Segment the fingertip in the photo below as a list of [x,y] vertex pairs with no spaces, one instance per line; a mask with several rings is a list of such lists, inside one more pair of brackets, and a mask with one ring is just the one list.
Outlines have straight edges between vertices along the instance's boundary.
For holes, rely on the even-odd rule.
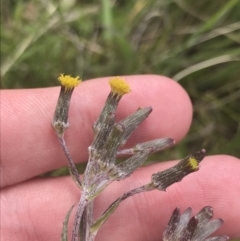
[[[155,75],[150,75],[141,77],[143,78],[151,80],[151,90],[150,95],[148,100],[153,109],[151,116],[153,125],[149,125],[149,133],[153,133],[155,136],[152,138],[165,137],[170,137],[174,139],[178,142],[186,135],[190,127],[192,119],[192,105],[189,97],[187,93],[183,87],[177,82],[167,77]],[[147,89],[149,85],[148,81],[141,81],[146,86],[143,86],[143,89]]]
[[137,138],[139,139],[146,134],[153,139],[161,137],[169,137],[175,139],[178,143],[186,134],[190,127],[192,119],[192,105],[189,96],[182,86],[177,82],[167,77],[158,75],[136,75],[134,76],[125,76],[126,80],[130,82],[132,91],[131,96],[129,94],[120,104],[120,106],[129,105],[133,111],[137,107],[142,105],[144,106],[148,105],[152,107],[153,111],[146,121],[142,124],[144,131],[143,133],[139,132]]
[[[23,90],[11,90],[4,92],[4,111],[2,125],[4,143],[2,157],[6,173],[4,179],[4,185],[10,185],[18,181],[22,181],[45,172],[66,165],[66,160],[56,137],[51,127],[52,117],[55,109],[60,87],[56,88],[35,89]],[[140,126],[133,134],[129,141],[130,146],[142,142],[163,137],[169,137],[179,141],[187,132],[191,123],[192,113],[192,109],[190,100],[184,89],[176,82],[164,76],[150,75],[136,75],[134,76],[124,76],[125,80],[130,83],[131,92],[123,97],[117,110],[117,120],[124,118],[131,114],[140,107],[152,106],[153,111],[149,117]],[[88,154],[87,149],[93,139],[93,135],[92,126],[101,112],[105,101],[110,90],[108,83],[111,77],[106,77],[83,82],[79,87],[75,89],[71,100],[71,104],[69,112],[69,120],[70,126],[67,131],[65,136],[72,158],[78,162],[82,162],[88,159]],[[16,140],[22,140],[17,143]],[[11,115],[11,119],[7,118]]]

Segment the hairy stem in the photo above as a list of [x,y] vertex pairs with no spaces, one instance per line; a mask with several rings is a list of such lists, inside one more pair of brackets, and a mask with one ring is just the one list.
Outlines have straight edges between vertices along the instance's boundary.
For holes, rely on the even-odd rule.
[[78,241],[79,239],[79,231],[81,222],[83,215],[84,212],[87,206],[88,202],[88,201],[85,196],[83,192],[83,194],[81,196],[77,209],[74,222],[72,234],[72,241]]
[[86,207],[82,216],[82,218],[80,226],[80,240],[83,241],[89,241],[91,240],[90,235],[90,228],[93,222],[93,201],[90,201],[86,206]]
[[78,172],[75,164],[71,157],[70,153],[68,149],[64,139],[62,135],[60,138],[59,136],[59,141],[63,149],[64,153],[66,156],[68,161],[69,171],[74,181],[77,185],[80,189],[82,185],[81,184],[80,176]]

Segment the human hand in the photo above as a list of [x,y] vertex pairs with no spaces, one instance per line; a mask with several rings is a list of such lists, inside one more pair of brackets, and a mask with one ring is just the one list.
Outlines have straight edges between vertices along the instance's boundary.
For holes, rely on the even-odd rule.
[[[45,89],[19,90],[5,90],[1,92],[1,215],[1,240],[25,240],[60,240],[62,225],[65,216],[70,207],[79,200],[79,190],[70,177],[42,178],[36,176],[51,170],[68,165],[52,127],[51,123],[59,92],[59,88],[47,88]],[[240,197],[240,161],[235,157],[220,155],[207,157],[203,160],[199,171],[186,177],[180,182],[168,188],[166,193],[157,191],[140,194],[124,201],[106,223],[99,232],[97,240],[126,240],[138,241],[143,240],[161,240],[162,233],[175,207],[179,207],[182,211],[191,206],[196,214],[205,205],[212,205],[216,218],[221,217],[226,221],[217,234],[228,234],[231,238],[240,237],[240,231],[238,226],[240,209],[239,201]],[[140,106],[153,106],[153,111],[129,140],[129,146],[140,142],[163,137],[171,137],[178,141],[182,139],[188,130],[191,123],[192,109],[189,98],[183,89],[175,82],[161,76],[131,76],[125,78],[130,84],[132,91],[121,100],[117,115],[118,120],[134,112]],[[78,162],[84,162],[88,157],[87,148],[93,140],[92,125],[101,111],[109,90],[106,83],[110,78],[103,78],[85,82],[75,89],[72,97],[69,115],[70,128],[66,131],[65,138],[73,159]],[[98,216],[122,193],[149,182],[152,173],[165,169],[175,164],[175,162],[166,162],[140,168],[126,180],[111,184],[96,200],[96,216]]]

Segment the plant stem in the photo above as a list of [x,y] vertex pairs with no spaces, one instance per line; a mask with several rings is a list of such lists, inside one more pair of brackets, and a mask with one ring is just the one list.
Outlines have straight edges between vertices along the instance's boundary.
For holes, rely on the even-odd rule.
[[68,160],[69,171],[74,181],[77,185],[80,189],[82,187],[81,182],[80,177],[75,164],[71,157],[70,153],[68,149],[64,139],[62,135],[60,138],[59,136],[59,141]]
[[90,232],[90,228],[93,222],[93,201],[90,201],[86,206],[86,207],[82,216],[82,218],[80,226],[80,240],[83,241],[87,241],[94,240],[90,238],[91,233]]
[[126,192],[120,197],[113,202],[106,210],[101,216],[101,217],[96,220],[91,227],[90,232],[90,237],[88,241],[93,241],[98,232],[100,228],[106,221],[112,213],[116,210],[120,203],[129,197],[142,192],[154,190],[151,187],[149,190],[149,184],[147,184],[140,187],[134,189],[130,191]]
[[72,234],[72,241],[79,241],[79,231],[81,222],[83,215],[84,212],[89,202],[86,198],[86,197],[83,191],[77,209],[74,222]]

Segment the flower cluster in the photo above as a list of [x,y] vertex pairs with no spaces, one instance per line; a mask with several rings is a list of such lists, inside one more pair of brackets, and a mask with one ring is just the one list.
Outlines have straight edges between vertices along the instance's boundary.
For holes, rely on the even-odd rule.
[[163,241],[202,241],[227,241],[229,238],[225,235],[207,238],[214,232],[223,224],[223,220],[219,218],[220,219],[210,220],[213,216],[213,209],[209,206],[205,206],[196,216],[191,217],[192,208],[187,208],[182,215],[177,207],[174,211],[166,229],[163,234]]
[[[93,201],[108,185],[114,181],[120,181],[128,177],[140,166],[146,161],[151,154],[173,146],[175,142],[173,139],[167,137],[136,144],[136,145],[128,149],[123,149],[123,147],[134,130],[148,117],[152,110],[151,107],[138,108],[136,111],[124,119],[117,122],[115,119],[117,107],[122,97],[130,92],[130,86],[126,81],[119,77],[112,78],[110,81],[111,90],[100,114],[93,126],[93,130],[95,135],[92,144],[88,147],[89,155],[89,159],[82,180],[71,157],[64,139],[64,132],[69,127],[68,118],[68,112],[71,97],[74,89],[81,81],[78,77],[74,78],[68,75],[61,74],[59,78],[61,85],[61,89],[53,119],[52,124],[68,161],[69,169],[71,176],[81,191],[80,198],[75,216],[72,233],[72,241],[90,241],[94,240],[100,228],[119,205],[124,200],[138,193],[155,190],[165,191],[171,185],[182,180],[185,176],[198,170],[199,164],[203,159],[205,155],[205,150],[203,149],[188,156],[172,167],[164,171],[152,174],[149,183],[124,193],[111,204],[100,217],[94,220],[93,215]],[[207,215],[209,210],[206,207],[200,214],[189,221],[189,217],[191,213],[188,208],[181,217],[177,208],[175,211],[164,234],[164,241],[189,240],[200,241],[205,239],[216,227],[215,223],[206,224],[210,217]],[[67,230],[68,220],[73,207],[72,207],[67,214],[64,222],[62,234],[62,241],[67,241]],[[121,163],[116,162],[118,155],[126,155],[131,156]],[[201,236],[201,232],[206,230],[205,235]],[[181,218],[186,215],[188,218]],[[223,221],[217,221],[218,224]],[[215,239],[219,241],[222,239]]]

